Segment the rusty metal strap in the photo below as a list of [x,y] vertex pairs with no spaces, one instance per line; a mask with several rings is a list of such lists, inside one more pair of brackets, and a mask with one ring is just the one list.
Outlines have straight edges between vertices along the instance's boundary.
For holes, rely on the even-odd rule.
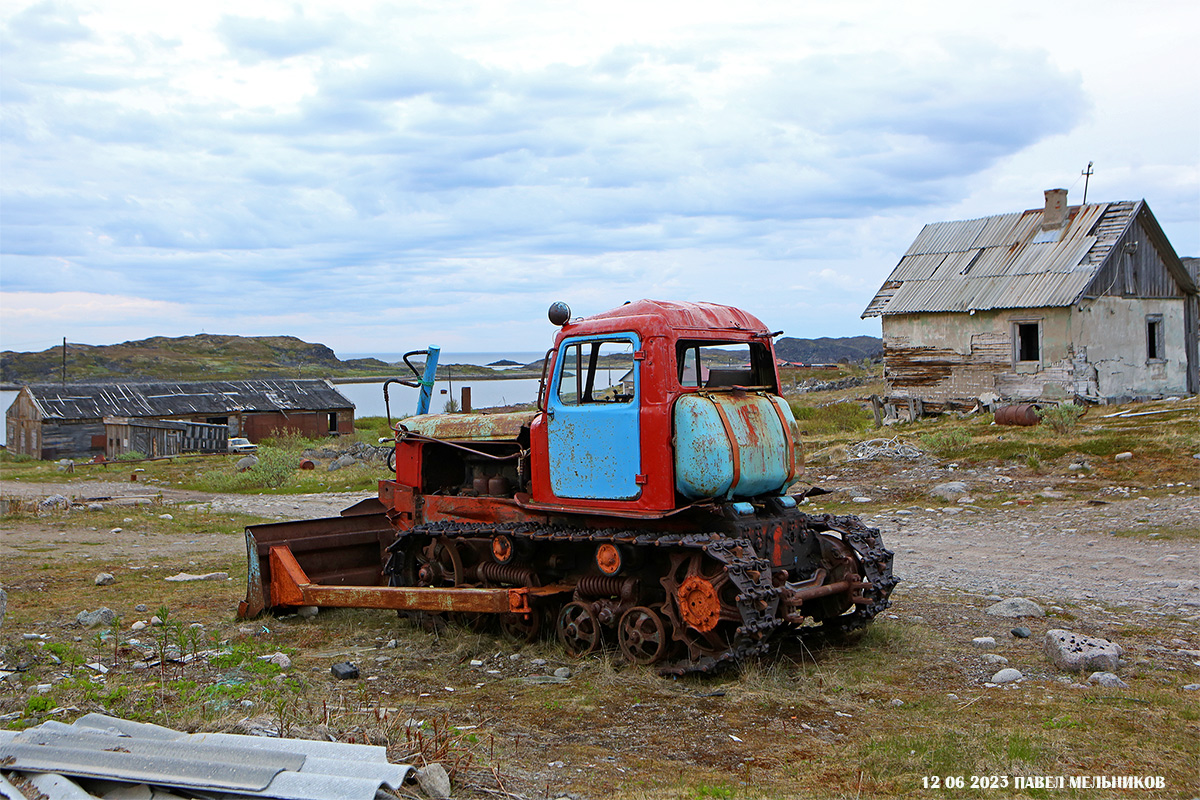
[[740,447],[724,408],[715,398],[705,395],[713,404],[723,426],[731,448],[732,456],[732,480],[728,492],[728,496],[732,496],[740,481]]

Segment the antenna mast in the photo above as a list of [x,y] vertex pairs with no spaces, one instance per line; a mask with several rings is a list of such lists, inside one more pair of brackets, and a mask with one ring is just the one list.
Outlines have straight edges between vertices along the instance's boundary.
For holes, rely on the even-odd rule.
[[1085,176],[1085,188],[1083,196],[1083,204],[1086,204],[1087,200],[1088,185],[1090,180],[1090,176],[1094,173],[1093,168],[1093,162],[1089,160],[1086,170],[1080,173]]

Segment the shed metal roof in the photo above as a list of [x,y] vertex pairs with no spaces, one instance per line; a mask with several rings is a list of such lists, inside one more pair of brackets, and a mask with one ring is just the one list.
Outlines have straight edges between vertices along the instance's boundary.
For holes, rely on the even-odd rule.
[[327,380],[249,380],[243,381],[175,382],[100,384],[30,384],[27,388],[45,419],[99,419],[106,416],[145,417],[164,417],[198,414],[225,415],[236,412],[259,412],[318,411],[355,408],[353,404]]
[[1145,207],[1144,202],[1123,201],[1069,207],[1067,223],[1059,229],[1043,230],[1044,208],[975,219],[926,224],[863,313],[862,317],[927,312],[963,312],[1001,308],[1062,307],[1076,302],[1107,259],[1118,240]]

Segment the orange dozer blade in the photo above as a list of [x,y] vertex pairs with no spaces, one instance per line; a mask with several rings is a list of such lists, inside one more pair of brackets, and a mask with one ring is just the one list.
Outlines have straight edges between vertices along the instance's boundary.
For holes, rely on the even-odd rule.
[[383,569],[387,546],[394,541],[396,533],[384,513],[362,513],[358,507],[352,507],[345,516],[248,526],[245,530],[248,565],[246,598],[238,605],[238,616],[242,620],[286,604],[271,596],[271,565],[269,554],[272,546],[286,546],[313,583],[334,586],[379,586],[384,584]]

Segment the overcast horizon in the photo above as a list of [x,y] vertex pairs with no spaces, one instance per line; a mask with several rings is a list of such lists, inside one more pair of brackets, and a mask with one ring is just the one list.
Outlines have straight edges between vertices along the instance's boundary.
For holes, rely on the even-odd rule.
[[1064,2],[1040,6],[938,2],[568,4],[552,3],[217,2],[188,6],[117,0],[9,1],[0,17],[0,350],[40,351],[68,341],[95,345],[203,333],[295,336],[341,353],[401,352],[434,343],[456,352],[543,351],[554,335],[545,309],[559,299],[584,316],[639,298],[714,301],[740,306],[791,338],[880,335],[880,321],[859,315],[924,224],[1039,208],[1045,188],[1068,188],[1070,204],[1081,202],[1087,162],[1093,162],[1088,201],[1146,200],[1180,256],[1200,255],[1200,77],[1188,58],[1200,21],[1197,2]]

